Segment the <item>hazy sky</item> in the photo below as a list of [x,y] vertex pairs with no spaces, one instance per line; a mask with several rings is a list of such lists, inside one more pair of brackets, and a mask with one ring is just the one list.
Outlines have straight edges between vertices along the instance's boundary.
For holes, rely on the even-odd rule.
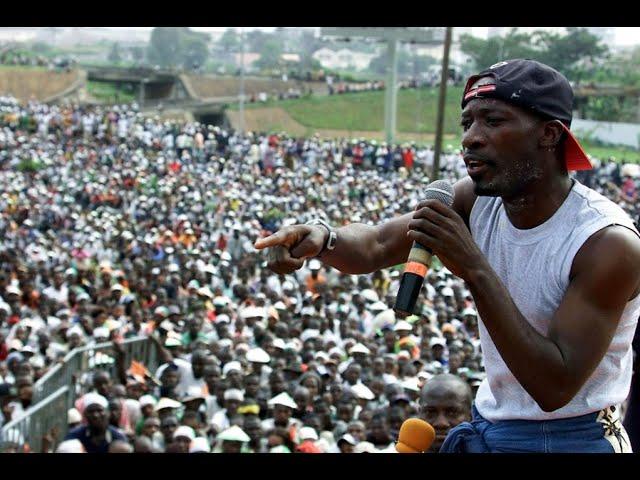
[[[615,42],[619,45],[633,45],[640,44],[640,27],[616,27],[616,35]],[[473,35],[484,38],[486,38],[488,30],[488,27],[472,27],[472,31]],[[204,31],[223,31],[230,27],[191,27],[195,30]],[[558,30],[558,27],[519,27],[520,29],[528,31],[544,29]],[[272,31],[276,27],[245,27],[248,29],[260,29]],[[512,27],[505,27],[506,29],[510,29]]]
[[[616,30],[615,45],[640,45],[640,27],[615,27]],[[228,28],[244,28],[242,27],[191,27],[193,30],[209,32],[219,32],[224,31]],[[472,34],[482,38],[486,38],[488,31],[488,27],[472,27]],[[543,29],[556,30],[562,30],[562,27],[517,27],[525,31],[530,31]],[[243,27],[247,30],[251,30],[258,29],[268,31],[273,31],[276,27]],[[108,28],[116,28],[150,30],[154,27],[105,27]],[[300,28],[307,28],[311,29],[320,27],[297,27]],[[512,27],[505,27],[506,31]]]

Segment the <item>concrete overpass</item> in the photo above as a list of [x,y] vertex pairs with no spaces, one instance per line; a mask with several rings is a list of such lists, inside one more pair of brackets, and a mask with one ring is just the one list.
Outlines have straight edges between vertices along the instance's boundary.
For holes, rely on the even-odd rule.
[[590,98],[595,97],[608,97],[617,99],[620,104],[627,99],[631,98],[635,99],[636,111],[636,122],[640,123],[640,87],[619,86],[602,84],[585,84],[574,87],[574,110],[578,111],[581,118],[586,118],[586,107]]
[[99,67],[87,69],[87,80],[112,83],[119,85],[132,84],[137,87],[138,104],[142,106],[149,102],[164,101],[182,101],[197,98],[183,75],[170,70],[160,70],[149,68],[132,68]]

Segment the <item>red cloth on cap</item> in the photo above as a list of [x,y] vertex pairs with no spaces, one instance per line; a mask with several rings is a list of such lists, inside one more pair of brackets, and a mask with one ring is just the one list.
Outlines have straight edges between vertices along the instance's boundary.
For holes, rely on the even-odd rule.
[[296,447],[296,451],[302,453],[323,453],[322,450],[315,445],[312,440],[304,440],[300,445]]

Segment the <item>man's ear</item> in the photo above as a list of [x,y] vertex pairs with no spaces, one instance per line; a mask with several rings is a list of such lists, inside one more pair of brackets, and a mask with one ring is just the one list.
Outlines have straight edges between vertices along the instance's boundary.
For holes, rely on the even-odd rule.
[[550,120],[544,122],[543,127],[543,134],[540,140],[540,147],[547,150],[554,150],[559,144],[565,131],[563,126],[559,120]]

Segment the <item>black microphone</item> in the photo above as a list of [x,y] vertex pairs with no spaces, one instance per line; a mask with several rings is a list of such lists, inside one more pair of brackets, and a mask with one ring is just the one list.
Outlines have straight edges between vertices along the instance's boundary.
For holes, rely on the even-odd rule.
[[[432,251],[428,248],[414,241],[413,245],[409,254],[398,292],[394,309],[396,313],[402,318],[414,314],[415,305],[425,277],[431,264],[432,255]],[[443,180],[436,180],[428,185],[425,192],[425,200],[437,200],[450,207],[453,203],[454,195],[454,189],[450,182]]]

